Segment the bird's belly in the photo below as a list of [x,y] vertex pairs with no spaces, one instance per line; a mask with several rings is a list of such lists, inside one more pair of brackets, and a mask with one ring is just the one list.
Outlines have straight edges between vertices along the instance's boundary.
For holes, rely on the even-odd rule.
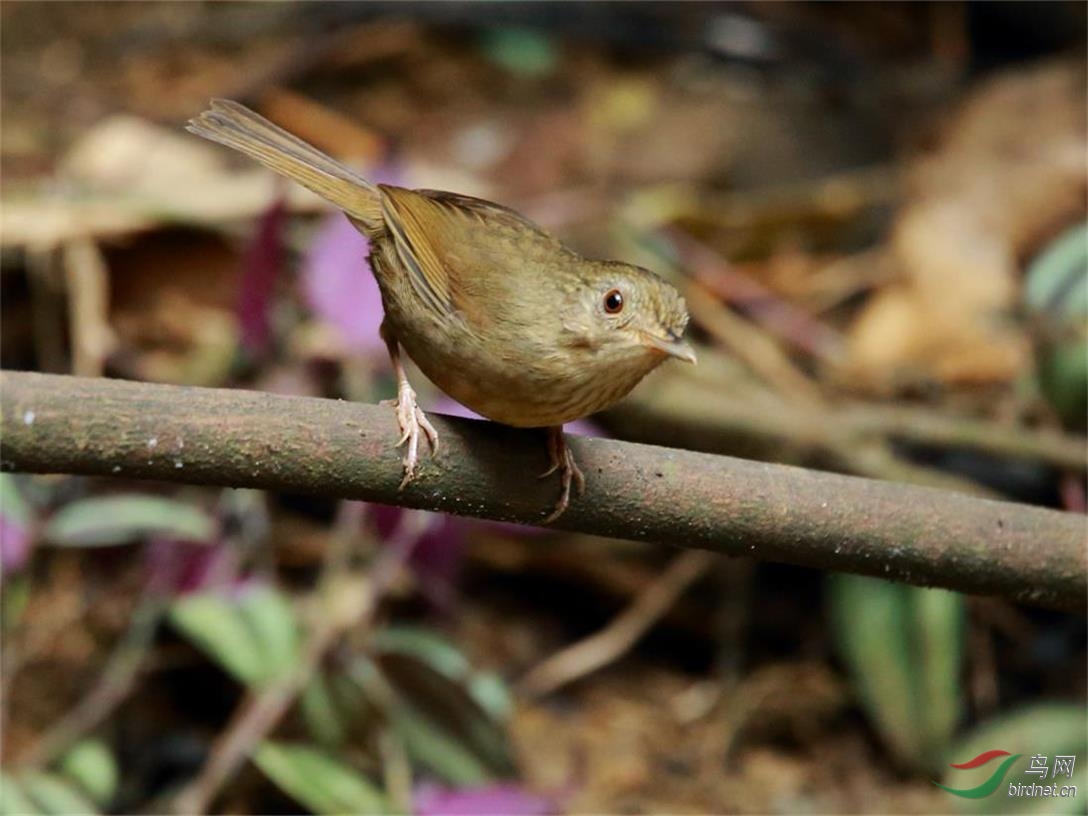
[[429,372],[421,365],[421,369],[438,386],[456,400],[477,413],[492,420],[516,427],[545,427],[559,425],[584,417],[610,406],[623,397],[634,386],[602,388],[600,383],[580,382],[575,379],[557,378],[550,382],[534,379],[530,382],[520,382],[515,378],[506,378],[501,382],[482,380],[448,368]]
[[557,359],[541,366],[539,358],[527,355],[522,359],[509,351],[482,348],[474,338],[452,343],[447,336],[441,343],[431,343],[418,335],[401,341],[408,355],[432,382],[451,397],[482,416],[514,427],[545,427],[564,424],[609,407],[626,395],[651,368],[633,370],[625,376],[617,376],[614,369],[605,378],[591,366],[570,366]]
[[451,397],[482,416],[514,427],[548,427],[570,422],[609,407],[628,393],[661,359],[651,354],[640,360],[624,360],[622,365],[614,365],[603,359],[586,358],[570,359],[563,349],[534,346],[523,336],[510,336],[509,330],[499,332],[478,327],[471,329],[457,318],[441,322],[423,316],[415,297],[402,278],[383,274],[379,265],[375,270],[383,295],[386,321],[409,357],[432,382]]

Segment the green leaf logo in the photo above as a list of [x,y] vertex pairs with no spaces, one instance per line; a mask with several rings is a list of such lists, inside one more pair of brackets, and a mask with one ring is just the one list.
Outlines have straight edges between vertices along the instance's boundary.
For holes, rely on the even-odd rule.
[[989,750],[966,762],[958,764],[952,763],[951,767],[961,770],[972,769],[982,766],[999,756],[1007,757],[987,780],[974,788],[964,789],[956,789],[934,782],[935,785],[952,794],[963,798],[980,799],[992,794],[1002,782],[1010,767],[1020,758],[1021,754],[1011,755],[1006,751],[1000,750]]

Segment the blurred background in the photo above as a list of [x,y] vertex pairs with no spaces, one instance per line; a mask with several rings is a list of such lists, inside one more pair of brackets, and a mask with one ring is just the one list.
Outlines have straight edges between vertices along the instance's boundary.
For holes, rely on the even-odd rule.
[[[662,367],[617,408],[568,430],[936,486],[1084,513],[1088,328],[1084,3],[140,3],[3,3],[2,23],[2,366],[11,368],[376,401],[396,391],[377,329],[381,311],[359,234],[314,197],[181,128],[216,95],[240,100],[378,181],[481,195],[520,210],[590,256],[619,258],[658,270],[686,293],[700,365]],[[1086,630],[1084,617],[800,568],[312,497],[104,480],[0,474],[2,812],[463,813],[1086,812]],[[955,798],[932,783],[971,789],[996,768],[948,769],[992,748],[1024,755],[1005,780],[1031,784],[1029,756],[1076,755],[1075,799]],[[461,411],[413,373],[426,410]]]

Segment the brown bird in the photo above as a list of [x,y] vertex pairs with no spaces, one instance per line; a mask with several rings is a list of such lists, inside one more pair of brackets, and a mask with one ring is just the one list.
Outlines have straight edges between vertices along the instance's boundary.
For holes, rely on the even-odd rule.
[[237,102],[213,99],[210,109],[189,122],[188,131],[235,149],[304,186],[338,206],[371,241],[370,264],[380,288],[385,313],[381,329],[398,382],[397,415],[405,449],[402,487],[415,477],[422,434],[436,454],[439,436],[418,405],[400,358],[401,347],[436,386],[472,410],[495,421],[517,427],[548,427],[551,467],[543,476],[560,471],[562,486],[560,499],[546,521],[552,521],[568,507],[572,482],[581,494],[585,480],[566,444],[561,425],[612,406],[668,356],[695,363],[695,353],[682,337],[690,316],[678,291],[648,270],[621,262],[586,260],[520,214],[489,201],[451,193],[372,184],[333,159]]

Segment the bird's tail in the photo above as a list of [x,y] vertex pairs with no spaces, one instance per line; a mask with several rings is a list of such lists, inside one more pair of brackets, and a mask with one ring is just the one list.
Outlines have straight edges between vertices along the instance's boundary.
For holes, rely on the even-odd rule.
[[215,99],[208,110],[188,122],[187,130],[208,139],[238,150],[272,170],[301,184],[342,209],[368,232],[381,229],[382,220],[380,194],[376,187],[340,163],[241,104],[230,100]]

